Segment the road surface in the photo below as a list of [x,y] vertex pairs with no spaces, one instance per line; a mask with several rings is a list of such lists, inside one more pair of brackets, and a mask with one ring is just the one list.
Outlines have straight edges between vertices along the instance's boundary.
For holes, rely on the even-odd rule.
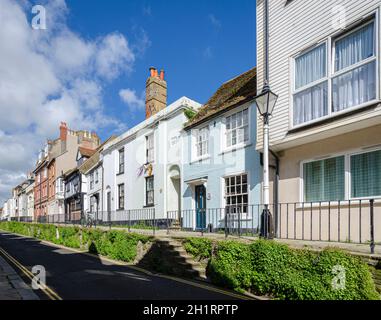
[[[19,263],[19,267],[14,269],[23,277],[26,283],[31,284],[31,282],[20,269],[20,265],[30,271],[37,265],[42,265],[46,271],[46,284],[48,289],[56,293],[58,297],[64,300],[109,299],[118,300],[204,300],[230,300],[238,297],[233,294],[211,288],[205,288],[204,284],[184,282],[153,275],[148,275],[142,272],[95,257],[43,243],[38,240],[5,233],[0,231],[0,253],[9,261],[13,256],[15,264]],[[35,291],[41,299],[49,299],[50,295],[41,290]]]

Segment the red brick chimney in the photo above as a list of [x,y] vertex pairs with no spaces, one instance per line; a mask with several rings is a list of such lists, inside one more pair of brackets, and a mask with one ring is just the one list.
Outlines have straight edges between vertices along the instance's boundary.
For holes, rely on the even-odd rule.
[[164,78],[165,73],[163,69],[160,70],[160,76],[157,69],[153,67],[149,68],[150,75],[146,82],[146,120],[150,117],[163,109],[167,106],[167,84]]
[[65,122],[61,122],[60,127],[60,140],[62,141],[66,141],[67,139],[68,128],[66,123]]

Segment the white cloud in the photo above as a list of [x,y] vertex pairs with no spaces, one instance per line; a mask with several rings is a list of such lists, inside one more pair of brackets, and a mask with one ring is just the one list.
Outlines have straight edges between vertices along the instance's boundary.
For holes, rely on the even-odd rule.
[[216,29],[220,29],[222,26],[222,25],[221,21],[216,18],[214,14],[210,14],[209,13],[208,18],[210,22]]
[[144,93],[140,96],[142,97],[138,97],[135,90],[130,89],[126,88],[128,89],[123,89],[119,91],[119,95],[123,102],[124,102],[129,106],[132,111],[139,109],[144,109],[145,105]]
[[[47,23],[47,30],[32,30],[29,12],[32,6],[29,1],[0,0],[0,40],[1,46],[0,57],[0,207],[6,197],[10,196],[11,188],[21,181],[26,173],[33,169],[38,151],[43,145],[47,138],[57,138],[60,121],[66,121],[71,128],[93,130],[107,129],[111,134],[127,128],[119,119],[107,114],[103,102],[104,86],[122,74],[130,72],[137,57],[141,52],[128,42],[123,34],[116,32],[94,39],[86,39],[69,28],[66,22],[69,11],[64,0],[56,0],[46,1]],[[141,40],[143,44],[150,41],[142,36]]]
[[97,48],[96,61],[97,73],[101,76],[107,79],[111,80],[115,78],[123,71],[131,71],[131,64],[134,62],[135,58],[134,54],[130,48],[128,44],[127,39],[122,35],[118,33],[107,35],[107,36],[101,40]]

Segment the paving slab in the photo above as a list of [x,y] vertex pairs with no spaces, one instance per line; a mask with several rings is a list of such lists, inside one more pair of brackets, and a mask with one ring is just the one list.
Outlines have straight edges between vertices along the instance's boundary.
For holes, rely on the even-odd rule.
[[39,300],[38,296],[34,292],[31,287],[26,284],[16,272],[7,262],[4,258],[0,256],[0,300]]

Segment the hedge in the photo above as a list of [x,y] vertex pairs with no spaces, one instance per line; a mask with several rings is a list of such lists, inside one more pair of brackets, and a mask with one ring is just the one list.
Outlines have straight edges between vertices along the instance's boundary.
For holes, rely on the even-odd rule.
[[98,229],[92,229],[68,226],[57,226],[49,224],[37,224],[17,222],[0,222],[0,229],[7,231],[48,241],[68,247],[82,249],[86,249],[90,252],[109,257],[113,259],[129,262],[134,261],[137,254],[137,245],[139,241],[144,244],[150,241],[150,237],[132,233],[128,233],[122,230],[103,231]]
[[[213,283],[240,291],[248,290],[255,294],[272,296],[277,299],[294,300],[379,300],[380,297],[375,288],[369,268],[361,259],[338,249],[328,248],[320,252],[313,252],[309,250],[292,249],[285,245],[273,241],[259,240],[250,244],[246,244],[233,241],[223,241],[218,243],[207,267],[207,274]],[[334,289],[332,282],[335,276],[333,272],[335,266],[342,266],[345,271],[345,287]]]
[[206,259],[211,257],[212,253],[212,242],[210,239],[200,238],[188,238],[184,240],[183,241],[183,245],[186,251],[194,257],[200,259]]

